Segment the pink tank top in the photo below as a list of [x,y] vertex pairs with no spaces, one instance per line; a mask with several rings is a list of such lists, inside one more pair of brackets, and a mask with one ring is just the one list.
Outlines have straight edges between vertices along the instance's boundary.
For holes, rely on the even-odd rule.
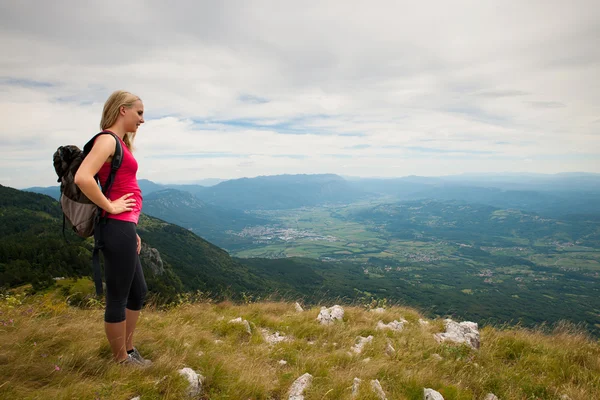
[[[111,201],[117,200],[124,195],[130,193],[134,194],[129,197],[136,200],[133,210],[117,214],[107,214],[108,218],[136,223],[137,225],[142,207],[142,194],[138,184],[136,175],[138,168],[138,164],[133,155],[124,142],[120,139],[123,150],[123,158],[122,163],[115,175],[114,180],[110,189],[108,197]],[[106,161],[102,166],[98,173],[98,175],[101,186],[104,186],[111,170],[111,163]]]

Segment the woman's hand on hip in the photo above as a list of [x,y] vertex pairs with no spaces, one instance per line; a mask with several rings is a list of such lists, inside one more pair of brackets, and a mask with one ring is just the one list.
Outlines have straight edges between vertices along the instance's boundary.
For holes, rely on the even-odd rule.
[[129,211],[132,211],[136,203],[136,199],[130,198],[134,193],[129,193],[114,201],[110,201],[110,206],[111,204],[110,210],[106,210],[111,214],[118,214]]

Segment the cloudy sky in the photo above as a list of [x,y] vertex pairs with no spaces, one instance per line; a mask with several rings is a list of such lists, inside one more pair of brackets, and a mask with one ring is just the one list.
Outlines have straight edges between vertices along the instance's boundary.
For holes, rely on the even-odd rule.
[[51,154],[62,144],[83,145],[98,129],[103,102],[114,89],[126,89],[142,97],[147,120],[137,133],[135,153],[140,165],[138,177],[164,183],[294,173],[334,173],[356,176],[432,176],[480,172],[600,172],[600,3],[596,1],[513,0],[439,1],[183,1],[142,0],[66,1],[0,0],[0,184],[19,188],[56,185]]

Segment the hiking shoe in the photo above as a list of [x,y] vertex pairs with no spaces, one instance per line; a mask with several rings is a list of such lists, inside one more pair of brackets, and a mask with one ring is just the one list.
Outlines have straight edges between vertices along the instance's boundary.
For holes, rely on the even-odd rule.
[[128,354],[127,358],[120,362],[119,364],[122,365],[131,365],[131,366],[144,368],[150,366],[151,362],[151,361],[147,360],[141,361],[134,357],[133,354]]
[[152,361],[147,359],[143,358],[137,349],[137,348],[133,347],[133,352],[129,354],[134,360],[142,365],[143,365],[147,366],[152,364]]

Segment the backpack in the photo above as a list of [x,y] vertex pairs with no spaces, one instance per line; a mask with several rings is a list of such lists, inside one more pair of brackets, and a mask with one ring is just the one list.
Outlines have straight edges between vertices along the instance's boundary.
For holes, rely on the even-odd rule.
[[[79,236],[85,238],[93,236],[95,225],[102,216],[102,210],[85,195],[74,182],[75,175],[83,160],[90,152],[97,137],[103,134],[110,134],[116,139],[116,146],[111,165],[111,172],[102,190],[103,194],[107,197],[115,175],[123,160],[123,151],[121,143],[117,136],[111,132],[102,131],[89,140],[82,150],[73,145],[60,146],[53,155],[53,164],[60,183],[60,203],[63,214],[63,236],[65,229],[66,221],[68,221],[74,232]],[[99,185],[97,174],[95,178]]]
[[[78,236],[86,238],[93,236],[95,226],[106,217],[102,209],[85,196],[74,181],[75,175],[83,160],[91,151],[95,140],[99,135],[110,134],[116,139],[116,145],[111,164],[111,171],[102,190],[103,194],[108,197],[108,193],[113,182],[116,173],[123,161],[123,150],[120,139],[112,132],[102,131],[89,140],[82,150],[73,145],[60,146],[53,155],[53,164],[60,183],[60,203],[63,213],[63,237],[65,233],[65,223],[67,219],[73,230]],[[93,276],[97,295],[100,296],[103,292],[99,253],[101,245],[96,239],[92,255]],[[96,182],[100,185],[98,176],[95,175]]]

